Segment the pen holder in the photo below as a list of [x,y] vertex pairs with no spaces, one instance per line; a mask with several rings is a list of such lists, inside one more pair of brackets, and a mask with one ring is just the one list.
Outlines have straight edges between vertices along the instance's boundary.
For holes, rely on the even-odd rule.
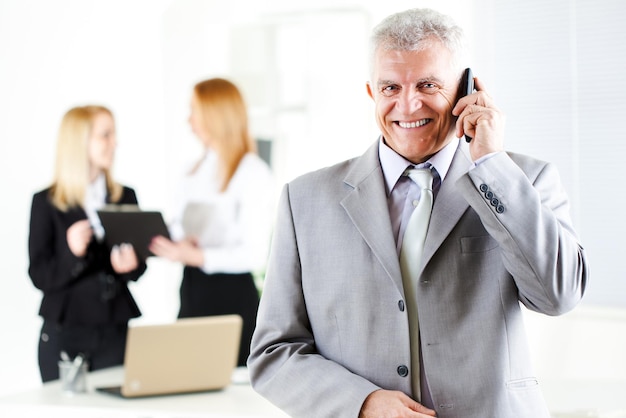
[[88,365],[86,361],[66,361],[62,360],[58,362],[59,368],[59,375],[62,388],[62,392],[66,395],[71,396],[75,394],[84,393],[87,391],[87,379]]

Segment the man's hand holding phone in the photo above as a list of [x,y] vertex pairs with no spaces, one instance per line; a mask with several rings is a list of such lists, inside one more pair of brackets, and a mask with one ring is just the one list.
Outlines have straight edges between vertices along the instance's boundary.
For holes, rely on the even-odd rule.
[[[505,118],[501,111],[495,105],[492,99],[486,91],[482,82],[477,78],[473,78],[475,91],[468,94],[459,99],[452,111],[453,115],[458,116],[456,124],[456,134],[459,138],[465,135],[468,142],[470,142],[470,153],[474,161],[488,154],[504,150],[503,141]],[[471,82],[467,85],[463,84],[461,88],[469,92]],[[471,78],[471,70],[466,72]]]

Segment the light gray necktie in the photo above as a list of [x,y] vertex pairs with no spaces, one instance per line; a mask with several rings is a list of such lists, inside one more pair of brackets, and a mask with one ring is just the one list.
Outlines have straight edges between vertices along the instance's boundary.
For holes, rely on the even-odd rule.
[[413,392],[416,397],[420,397],[420,378],[419,357],[420,353],[419,330],[417,307],[417,288],[418,274],[422,261],[422,253],[431,213],[433,201],[432,183],[433,179],[431,168],[415,168],[407,170],[406,174],[420,187],[420,198],[410,218],[405,231],[400,254],[400,261],[409,321],[411,361],[411,369]]

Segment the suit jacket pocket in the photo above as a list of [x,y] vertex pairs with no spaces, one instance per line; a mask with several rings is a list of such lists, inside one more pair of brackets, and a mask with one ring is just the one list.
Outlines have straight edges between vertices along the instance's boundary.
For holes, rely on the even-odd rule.
[[536,378],[532,377],[527,378],[519,379],[509,381],[506,383],[508,390],[526,390],[533,389],[537,388],[539,384]]
[[489,251],[494,249],[498,247],[498,242],[489,235],[483,236],[467,237],[463,237],[460,239],[461,249],[461,253],[477,253]]
[[64,315],[65,322],[69,324],[97,324],[109,322],[109,305],[108,301],[103,294],[105,278],[105,272],[96,272],[82,277],[81,280],[75,282],[68,291],[66,308]]

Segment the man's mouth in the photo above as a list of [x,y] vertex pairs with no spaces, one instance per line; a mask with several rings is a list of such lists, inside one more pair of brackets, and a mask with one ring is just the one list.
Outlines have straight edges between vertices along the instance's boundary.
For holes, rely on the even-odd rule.
[[400,127],[405,128],[414,128],[423,126],[431,122],[433,120],[431,119],[427,118],[416,121],[411,122],[407,122],[399,121],[397,123]]

